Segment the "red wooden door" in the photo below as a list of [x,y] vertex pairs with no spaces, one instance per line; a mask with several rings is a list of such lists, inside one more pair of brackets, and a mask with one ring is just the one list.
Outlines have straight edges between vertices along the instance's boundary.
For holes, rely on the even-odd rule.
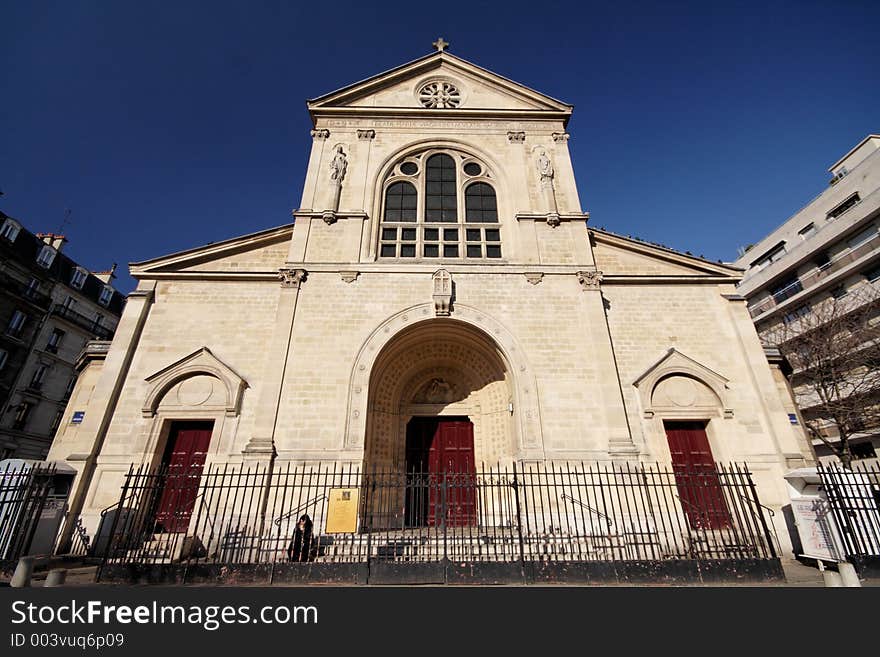
[[474,524],[476,519],[476,502],[473,424],[465,417],[442,418],[430,417],[415,417],[408,424],[406,454],[407,468],[405,512],[406,526],[437,526],[445,522],[447,526],[465,526]]
[[213,428],[213,422],[181,422],[172,424],[163,461],[165,477],[156,512],[156,531],[177,532],[185,532],[188,527],[198,493],[200,481]]
[[466,420],[439,420],[428,454],[428,463],[433,482],[429,501],[428,518],[428,525],[437,525],[442,523],[445,501],[445,524],[452,527],[474,525],[476,520],[476,502],[473,424]]
[[703,422],[673,422],[669,421],[664,423],[671,454],[677,489],[690,525],[695,529],[717,529],[729,527],[731,520]]

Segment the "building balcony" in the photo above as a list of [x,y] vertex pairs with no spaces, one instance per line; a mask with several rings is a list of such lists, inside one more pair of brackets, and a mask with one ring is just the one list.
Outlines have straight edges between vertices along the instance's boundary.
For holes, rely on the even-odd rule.
[[94,319],[87,317],[60,304],[53,304],[51,313],[77,326],[96,338],[106,340],[112,339],[114,331],[98,324]]
[[42,309],[47,310],[51,304],[51,298],[48,296],[28,287],[27,285],[15,279],[4,273],[0,273],[0,286],[10,292],[15,296],[23,298]]
[[[880,189],[876,189],[845,213],[821,226],[814,234],[807,239],[779,236],[775,239],[786,239],[786,253],[767,266],[757,271],[749,269],[738,287],[739,293],[750,298],[756,291],[767,288],[770,282],[786,272],[803,266],[818,254],[844,239],[845,235],[852,233],[855,229],[880,212]],[[768,237],[760,244],[765,247],[775,242]],[[803,216],[804,223],[811,218],[815,219],[811,212]],[[740,266],[749,267],[738,260]]]
[[824,265],[800,277],[784,288],[749,308],[750,315],[754,319],[803,291],[809,291],[837,272],[862,259],[880,249],[880,234],[875,234],[872,238],[853,249],[846,251]]

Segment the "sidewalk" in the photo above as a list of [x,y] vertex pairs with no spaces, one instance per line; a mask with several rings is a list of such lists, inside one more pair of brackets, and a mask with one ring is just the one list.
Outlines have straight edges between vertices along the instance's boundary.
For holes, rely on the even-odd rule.
[[[787,560],[783,559],[782,564],[786,582],[751,583],[739,584],[733,583],[719,584],[724,587],[762,587],[825,588],[824,578],[818,568],[807,565],[795,560]],[[96,565],[83,565],[69,568],[64,586],[103,586],[111,583],[95,583]],[[46,570],[39,570],[34,575],[32,582],[32,587],[42,587],[48,573]],[[880,578],[869,578],[860,580],[863,587],[880,587]],[[10,583],[8,577],[1,577],[0,586],[5,587]],[[619,584],[608,584],[608,586],[627,586]],[[703,586],[697,583],[683,586]],[[205,586],[205,584],[186,585],[189,586]],[[651,584],[644,584],[643,587],[651,587]],[[670,584],[664,584],[665,588]]]

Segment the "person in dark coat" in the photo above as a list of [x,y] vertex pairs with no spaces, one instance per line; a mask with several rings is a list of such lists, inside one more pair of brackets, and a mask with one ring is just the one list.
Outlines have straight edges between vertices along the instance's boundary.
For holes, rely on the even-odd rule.
[[312,527],[313,523],[308,515],[304,514],[298,520],[292,541],[289,546],[287,552],[289,561],[294,562],[302,562],[311,561],[312,541]]

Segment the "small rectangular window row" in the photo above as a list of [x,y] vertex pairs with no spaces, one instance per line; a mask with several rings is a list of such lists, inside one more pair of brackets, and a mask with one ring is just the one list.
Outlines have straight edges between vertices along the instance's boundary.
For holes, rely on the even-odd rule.
[[403,227],[383,227],[381,231],[380,257],[415,258],[420,250],[421,257],[430,258],[457,258],[463,256],[469,258],[501,258],[500,229],[492,227],[467,228]]

